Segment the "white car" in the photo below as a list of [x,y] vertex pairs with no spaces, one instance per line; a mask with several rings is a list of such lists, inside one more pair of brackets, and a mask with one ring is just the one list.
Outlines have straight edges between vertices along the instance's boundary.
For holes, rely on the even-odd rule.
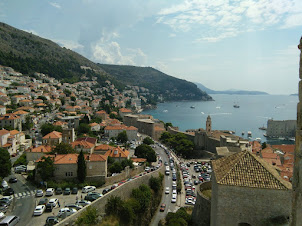
[[91,204],[91,202],[89,201],[83,200],[80,200],[76,201],[75,205],[76,203],[76,205],[85,206]]
[[87,193],[95,190],[97,188],[94,186],[86,186],[82,188],[82,193]]
[[59,200],[56,198],[52,198],[54,199],[50,199],[48,203],[51,204],[52,204],[53,207],[56,207],[58,203]]
[[40,205],[36,206],[36,207],[33,214],[34,216],[38,216],[42,215],[45,210],[45,205]]
[[72,208],[61,208],[63,209],[59,209],[61,210],[59,211],[57,216],[59,217],[64,216],[68,216],[72,215],[72,214],[77,212],[78,211]]
[[54,188],[48,188],[45,193],[45,196],[52,196],[54,194],[55,190]]
[[176,189],[173,189],[172,192],[172,194],[177,194],[177,193]]
[[176,196],[176,194],[172,194],[171,204],[172,203],[176,203],[177,194]]
[[35,196],[38,197],[43,197],[44,192],[42,192],[44,191],[40,189],[36,191]]
[[165,192],[165,194],[169,194],[170,190],[169,187],[166,187]]

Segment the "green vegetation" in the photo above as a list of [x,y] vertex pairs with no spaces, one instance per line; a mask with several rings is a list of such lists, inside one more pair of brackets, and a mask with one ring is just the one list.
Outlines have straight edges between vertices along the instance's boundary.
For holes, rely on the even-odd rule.
[[53,126],[55,125],[48,123],[46,123],[42,125],[41,128],[41,132],[42,136],[44,136],[51,132],[55,131],[62,132],[62,127],[60,126]]
[[57,153],[58,154],[64,154],[75,153],[75,151],[70,144],[62,142],[61,143],[54,145],[56,146],[52,149],[51,153],[53,154]]
[[78,135],[85,134],[86,134],[90,133],[91,129],[89,125],[85,123],[80,123],[79,127],[78,128]]
[[45,157],[43,156],[40,162],[38,162],[37,166],[37,170],[40,175],[42,180],[45,181],[46,181],[53,177],[54,169],[54,164],[52,159],[50,158],[52,157]]
[[78,154],[77,167],[77,177],[80,183],[83,183],[85,181],[87,173],[86,168],[86,164],[84,156],[82,149],[79,155]]
[[128,166],[131,168],[133,168],[134,167],[133,162],[132,160],[128,159],[124,160],[120,161],[122,162],[114,161],[113,159],[113,164],[109,167],[109,171],[112,173],[119,173]]
[[262,145],[262,149],[265,149],[267,146],[266,142],[263,142]]
[[96,225],[97,221],[98,221],[97,210],[96,208],[90,206],[80,215],[81,216],[77,218],[76,223],[78,225]]
[[119,133],[117,137],[117,141],[121,143],[126,143],[128,141],[128,137],[126,131],[123,131]]
[[33,127],[33,123],[30,116],[28,114],[26,117],[26,122],[24,123],[22,123],[22,129],[25,130],[29,130]]
[[165,219],[166,221],[166,226],[185,226],[192,225],[191,216],[191,215],[187,213],[186,209],[182,207],[175,213],[169,212],[166,217]]
[[14,162],[13,166],[23,165],[27,165],[26,153],[24,153]]
[[148,137],[147,137],[143,139],[143,144],[145,144],[149,145],[154,144],[154,142],[152,138]]
[[188,158],[192,155],[194,147],[194,145],[192,141],[188,139],[186,135],[182,133],[178,133],[175,135],[169,133],[169,132],[165,132],[161,135],[160,139],[162,142],[169,146],[174,150],[176,154],[182,156],[180,157]]
[[139,158],[146,158],[148,162],[156,162],[156,160],[157,160],[155,151],[148,145],[144,144],[142,144],[136,147],[135,152],[134,154]]
[[4,148],[0,148],[0,177],[3,178],[9,175],[10,175],[11,171],[12,164],[11,163],[10,156],[9,152],[5,149]]

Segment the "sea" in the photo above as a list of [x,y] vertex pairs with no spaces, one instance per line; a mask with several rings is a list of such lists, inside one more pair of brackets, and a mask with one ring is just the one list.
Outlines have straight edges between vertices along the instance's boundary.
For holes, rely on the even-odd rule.
[[[234,131],[236,135],[240,136],[247,139],[253,140],[257,139],[270,144],[279,144],[283,143],[288,144],[294,143],[293,141],[274,139],[268,139],[263,135],[267,132],[264,130],[260,130],[259,127],[267,127],[267,123],[268,119],[281,120],[297,120],[297,110],[298,96],[288,95],[237,95],[215,94],[216,95],[211,95],[215,101],[189,101],[171,102],[159,103],[156,109],[149,110],[145,110],[141,113],[151,115],[155,118],[167,122],[171,122],[175,126],[179,127],[179,130],[184,131],[191,129],[205,128],[208,115],[212,118],[212,130],[227,130]],[[248,130],[252,132],[252,136],[248,138],[247,134]],[[240,108],[234,108],[235,103]]]

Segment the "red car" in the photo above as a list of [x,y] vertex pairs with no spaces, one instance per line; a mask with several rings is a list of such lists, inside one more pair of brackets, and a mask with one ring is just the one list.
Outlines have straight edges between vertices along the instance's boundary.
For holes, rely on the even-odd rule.
[[166,208],[166,204],[162,203],[164,204],[161,204],[160,208],[160,212],[164,212],[165,208]]

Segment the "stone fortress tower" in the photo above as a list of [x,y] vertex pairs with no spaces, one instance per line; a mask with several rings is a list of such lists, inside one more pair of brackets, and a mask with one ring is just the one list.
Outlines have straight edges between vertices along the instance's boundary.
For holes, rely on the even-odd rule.
[[295,155],[294,166],[293,183],[292,206],[291,226],[301,225],[302,221],[302,79],[302,37],[301,37],[299,46],[298,47],[300,51],[299,76],[300,79],[299,84],[299,102],[297,106],[297,123],[296,138]]
[[206,123],[206,133],[209,133],[207,134],[211,133],[211,129],[212,131],[211,126],[212,126],[211,119],[210,115],[208,115]]

